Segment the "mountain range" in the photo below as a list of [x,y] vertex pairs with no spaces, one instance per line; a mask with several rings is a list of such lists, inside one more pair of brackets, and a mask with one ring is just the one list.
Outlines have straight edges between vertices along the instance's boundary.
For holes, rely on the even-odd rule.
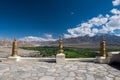
[[[67,47],[73,47],[88,48],[98,48],[101,40],[103,39],[103,35],[96,35],[92,37],[87,36],[72,38],[66,38],[68,39],[63,38],[63,45]],[[27,38],[26,36],[25,39],[18,39],[18,42],[19,46],[31,47],[32,46],[58,46],[58,40],[54,41],[56,40],[47,40],[47,41],[42,39],[42,40],[36,37],[35,36],[35,40],[33,36],[32,39],[29,37]],[[104,34],[104,38],[106,42],[106,45],[110,47],[113,46],[120,46],[120,38],[119,36],[111,35],[107,35],[109,34],[105,35]],[[0,38],[0,46],[11,46],[12,44],[12,40],[8,39],[4,39]]]
[[[13,42],[14,41],[10,39],[6,39],[0,38],[0,46],[9,47],[11,47]],[[30,42],[22,41],[17,40],[19,41],[18,42],[19,47],[24,47],[22,46],[27,47],[37,46],[38,45]]]
[[[86,36],[73,38],[63,39],[63,45],[67,47],[71,47],[86,48],[99,48],[100,47],[100,43],[103,39],[103,37],[106,42],[106,46],[110,48],[120,48],[117,46],[120,46],[120,37],[119,36],[111,35],[97,35],[92,37]],[[41,45],[45,45],[49,46],[53,45],[51,46],[58,46],[58,39],[57,41],[53,41],[45,42],[42,44],[41,42]]]

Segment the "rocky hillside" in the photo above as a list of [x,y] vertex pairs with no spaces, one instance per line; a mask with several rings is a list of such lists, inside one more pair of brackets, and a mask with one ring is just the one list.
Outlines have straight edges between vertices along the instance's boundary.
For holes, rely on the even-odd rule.
[[[4,39],[0,38],[0,46],[11,47],[12,45],[13,40],[8,39]],[[30,42],[20,41],[18,41],[19,48],[20,47],[27,47],[36,46],[38,45]]]
[[[90,48],[90,47],[94,48],[99,47],[100,42],[103,38],[103,36],[101,35],[95,35],[97,36],[89,37],[90,36],[79,37],[73,38],[63,39],[63,45],[69,47],[80,47],[85,48],[83,47],[88,48],[86,47]],[[104,35],[106,42],[107,46],[120,46],[120,37],[119,36],[109,35]],[[39,43],[42,45],[50,45],[57,46],[58,45],[58,41],[51,41],[47,42]]]
[[[92,48],[90,47],[94,48],[99,47],[100,41],[102,40],[103,36],[101,35],[97,35],[92,37],[86,36],[73,38],[63,39],[63,45],[69,47],[75,47],[88,48]],[[19,46],[21,47],[25,46],[23,47],[39,46],[58,46],[58,40],[54,41],[28,41],[30,42],[24,41],[18,41]],[[120,46],[120,37],[119,36],[109,35],[104,35],[106,42],[107,46]],[[0,46],[11,46],[12,45],[12,41],[14,41],[9,39],[4,39],[0,38]]]

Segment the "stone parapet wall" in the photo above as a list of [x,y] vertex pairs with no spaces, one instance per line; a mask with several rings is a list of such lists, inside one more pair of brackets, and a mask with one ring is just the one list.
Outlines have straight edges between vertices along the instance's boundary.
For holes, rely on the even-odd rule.
[[111,63],[115,62],[120,63],[120,51],[116,52],[109,52],[108,54],[109,60],[110,58],[109,63]]

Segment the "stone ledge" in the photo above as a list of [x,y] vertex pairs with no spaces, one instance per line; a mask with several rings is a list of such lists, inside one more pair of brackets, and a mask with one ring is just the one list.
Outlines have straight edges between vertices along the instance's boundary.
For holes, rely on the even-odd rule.
[[120,51],[115,51],[117,52],[108,52],[108,56],[111,57],[113,56],[111,55],[120,54]]
[[95,62],[93,61],[97,58],[66,58],[65,60],[68,62]]
[[[26,61],[30,62],[34,61],[39,62],[57,62],[57,58],[44,58],[46,57],[41,58],[29,57],[19,57],[20,60],[18,61],[22,61],[25,62],[23,61],[28,62]],[[64,58],[64,63],[69,62],[93,62],[97,59],[95,58]],[[17,57],[10,57],[8,58],[0,58],[0,60],[5,61],[3,62],[8,61],[16,61],[17,59]],[[62,59],[60,56],[59,59]],[[61,57],[61,54],[60,55]],[[57,57],[57,56],[56,55],[56,57]],[[102,58],[101,57],[101,59],[102,59]],[[104,58],[103,57],[103,59],[104,59]]]
[[56,60],[56,58],[39,58],[27,57],[22,57],[21,60],[24,61],[41,61],[45,62],[43,61],[48,62],[55,62]]
[[104,64],[108,64],[108,60],[109,62],[108,58],[101,56],[97,56],[94,62]]
[[[29,62],[33,61],[37,61],[40,62],[38,61],[49,62],[55,62],[57,60],[54,58],[39,58],[27,57],[13,57],[9,56],[11,57],[6,58],[6,61],[31,61]],[[1,58],[0,57],[0,59],[1,59]]]

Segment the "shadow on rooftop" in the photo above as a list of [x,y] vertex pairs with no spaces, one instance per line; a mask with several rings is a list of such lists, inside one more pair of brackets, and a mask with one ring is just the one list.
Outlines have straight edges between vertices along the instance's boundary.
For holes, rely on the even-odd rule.
[[56,63],[56,61],[46,61],[44,62],[52,63]]
[[120,70],[120,63],[116,62],[111,62],[113,63],[109,64],[110,66],[119,70]]

